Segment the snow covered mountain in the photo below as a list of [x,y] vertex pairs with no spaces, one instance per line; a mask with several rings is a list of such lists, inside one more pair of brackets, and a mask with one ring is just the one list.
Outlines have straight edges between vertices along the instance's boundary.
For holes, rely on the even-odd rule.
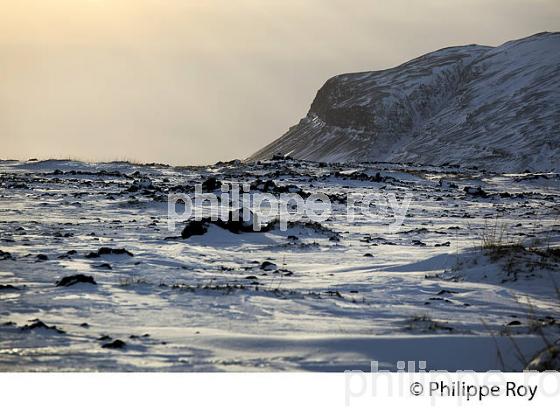
[[411,162],[440,165],[446,163],[476,165],[492,171],[560,170],[560,33],[545,32],[495,47],[472,45],[447,48],[427,54],[394,68],[380,71],[338,75],[328,80],[317,94],[306,117],[281,137],[251,156],[250,160],[269,158],[278,153],[301,159],[332,162],[371,161]]

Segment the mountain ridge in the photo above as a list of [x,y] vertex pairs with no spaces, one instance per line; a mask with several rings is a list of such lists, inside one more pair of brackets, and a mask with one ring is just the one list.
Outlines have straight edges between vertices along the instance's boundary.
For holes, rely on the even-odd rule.
[[500,171],[521,171],[527,169],[539,171],[560,169],[560,134],[560,33],[543,32],[495,47],[475,45],[447,47],[418,57],[393,68],[377,71],[342,74],[332,77],[319,89],[307,115],[278,139],[252,155],[249,160],[267,159],[279,153],[300,159],[329,162],[393,161],[441,165],[445,163],[466,163]]

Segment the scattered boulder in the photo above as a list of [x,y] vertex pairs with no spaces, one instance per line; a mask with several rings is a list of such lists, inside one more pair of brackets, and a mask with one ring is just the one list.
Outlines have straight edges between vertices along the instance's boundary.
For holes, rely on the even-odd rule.
[[286,185],[278,185],[271,179],[262,181],[264,180],[256,179],[251,185],[251,190],[275,194],[288,193],[293,193],[298,194],[303,197],[307,197],[310,195],[301,188],[297,186],[292,184]]
[[[254,232],[253,226],[255,217],[251,210],[244,208],[239,209],[230,211],[226,220],[222,220],[220,219],[214,223],[218,226],[231,232],[236,234],[250,232]],[[248,215],[248,218],[244,217]]]
[[238,159],[233,159],[235,160],[225,161],[219,161],[214,164],[216,166],[238,166],[242,164],[242,161]]
[[325,293],[330,296],[334,296],[340,298],[344,298],[340,292],[339,291],[329,290],[325,292]]
[[[340,234],[327,227],[323,226],[321,223],[313,221],[288,221],[287,226],[288,230],[300,230],[301,234],[305,234],[305,231],[316,234],[328,237],[330,241],[338,242],[341,238]],[[265,232],[282,228],[278,219],[271,221],[265,226],[261,228],[261,232]]]
[[276,264],[268,261],[264,261],[261,265],[260,268],[261,270],[268,271],[273,271],[277,269],[278,268]]
[[200,221],[193,220],[186,223],[188,224],[183,228],[181,234],[181,238],[186,239],[190,238],[192,236],[199,236],[203,235],[207,232],[208,228],[208,222],[204,220]]
[[103,255],[123,255],[134,256],[132,253],[124,248],[116,248],[102,247],[95,251],[91,252],[85,256],[88,258],[97,258]]
[[68,276],[64,277],[56,282],[56,286],[59,287],[61,286],[66,287],[74,285],[78,283],[87,283],[95,285],[97,284],[92,276],[90,276],[82,274],[78,274],[76,275]]
[[[244,219],[244,208],[234,211],[229,211],[227,219],[218,219],[214,221],[210,217],[197,220],[189,221],[181,233],[181,238],[186,239],[190,238],[192,236],[197,236],[204,235],[208,230],[209,225],[212,224],[236,234],[247,232],[253,232],[253,221],[255,216],[249,209],[245,209],[245,213],[249,215],[248,219]],[[265,227],[266,230],[269,227]]]
[[357,172],[348,173],[338,171],[334,173],[334,177],[339,178],[346,180],[351,179],[349,180],[366,181],[380,183],[389,182],[393,182],[397,180],[392,177],[386,176],[381,176],[380,172],[376,172],[375,175],[369,175],[363,172]]
[[442,289],[436,294],[439,295],[452,294],[456,294],[459,292],[450,290]]
[[426,228],[417,228],[406,231],[401,232],[404,234],[424,234],[429,232],[430,231]]
[[21,327],[22,332],[23,331],[27,331],[39,329],[51,330],[55,331],[60,334],[64,334],[65,333],[63,330],[59,329],[55,326],[49,326],[42,321],[38,319],[34,319],[30,321],[32,323]]
[[130,335],[129,338],[132,339],[149,338],[150,336],[150,334],[146,333],[142,335]]
[[468,187],[464,187],[463,191],[468,195],[475,197],[480,197],[484,198],[488,197],[488,195],[480,186],[474,187],[470,187],[466,186]]
[[220,188],[222,186],[221,185],[215,177],[209,177],[209,178],[205,180],[202,184],[202,188],[203,192],[212,192]]
[[0,250],[0,260],[10,260],[14,259],[10,252],[7,252]]
[[122,349],[126,347],[126,343],[123,341],[119,339],[117,339],[113,341],[108,343],[103,344],[101,347],[107,349]]
[[152,182],[149,178],[145,177],[141,178],[133,181],[132,185],[128,188],[129,193],[130,192],[136,192],[140,190],[147,190],[154,189],[153,183]]
[[288,154],[277,153],[272,156],[272,160],[277,161],[286,161],[293,160],[293,158]]

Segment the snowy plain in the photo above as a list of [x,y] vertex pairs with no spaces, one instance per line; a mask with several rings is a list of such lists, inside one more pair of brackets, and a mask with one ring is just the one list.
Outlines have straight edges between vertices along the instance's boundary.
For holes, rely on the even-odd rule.
[[[548,340],[557,340],[560,334],[560,306],[557,288],[560,259],[553,255],[546,258],[526,250],[494,257],[481,249],[482,239],[495,230],[506,233],[507,241],[530,249],[554,249],[560,242],[560,175],[553,173],[500,174],[473,168],[384,163],[326,164],[292,160],[267,160],[256,163],[228,162],[206,167],[178,167],[132,164],[125,162],[99,163],[52,160],[48,161],[0,161],[0,371],[324,371],[369,370],[373,360],[383,369],[396,370],[397,361],[426,361],[427,369],[456,370],[521,370]],[[187,191],[210,179],[251,183],[254,191],[278,192],[291,185],[305,193],[323,192],[333,198],[333,213],[320,230],[303,224],[286,231],[233,233],[212,224],[206,234],[182,238],[167,230],[167,194]],[[358,192],[410,194],[414,197],[400,231],[390,233],[387,220],[371,221],[365,216],[349,224],[346,218],[345,195]],[[92,276],[96,282],[56,287],[57,280],[77,274]],[[103,248],[127,250],[118,254],[98,252]],[[263,261],[276,265],[273,269],[264,268]]]

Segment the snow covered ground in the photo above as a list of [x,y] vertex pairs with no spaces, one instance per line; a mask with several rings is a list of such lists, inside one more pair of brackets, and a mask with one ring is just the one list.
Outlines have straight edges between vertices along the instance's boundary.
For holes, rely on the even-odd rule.
[[[558,174],[486,174],[472,168],[415,166],[402,164],[374,163],[345,166],[285,160],[246,164],[234,162],[205,167],[170,167],[162,165],[136,165],[123,162],[95,164],[56,160],[26,162],[0,161],[0,370],[23,371],[95,370],[116,371],[318,371],[369,370],[371,361],[378,361],[380,368],[396,370],[397,361],[427,361],[427,369],[520,370],[550,340],[559,339],[560,307],[557,291],[560,256],[550,249],[560,243],[560,178]],[[341,198],[323,229],[299,228],[235,234],[212,224],[206,234],[183,239],[167,230],[167,193],[184,192],[213,176],[219,181],[251,182],[256,190],[264,188],[254,181],[274,181],[273,189],[292,184],[307,193],[323,192],[339,199],[350,193],[410,193],[414,197],[401,230],[390,233],[387,221],[372,221],[364,217],[350,224],[345,217],[346,204]],[[505,242],[523,245],[481,251],[482,238],[495,239],[503,233]],[[92,276],[95,282],[56,287],[57,280],[77,274]],[[99,248],[126,249],[116,253]],[[277,265],[263,269],[265,260]]]

